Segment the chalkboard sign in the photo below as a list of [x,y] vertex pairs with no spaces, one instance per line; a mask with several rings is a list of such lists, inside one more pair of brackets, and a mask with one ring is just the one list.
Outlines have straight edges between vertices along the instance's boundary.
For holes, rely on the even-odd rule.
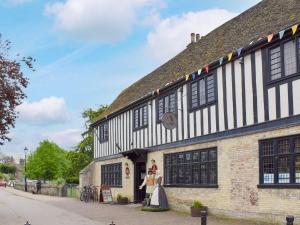
[[112,197],[111,188],[108,186],[101,186],[101,199],[103,203],[109,203],[113,201]]

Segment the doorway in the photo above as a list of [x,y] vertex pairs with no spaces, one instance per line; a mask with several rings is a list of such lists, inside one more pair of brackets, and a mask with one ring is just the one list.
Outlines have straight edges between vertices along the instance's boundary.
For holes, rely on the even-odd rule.
[[134,202],[136,203],[140,203],[145,199],[146,193],[146,186],[144,186],[140,191],[139,187],[143,182],[146,175],[146,163],[144,162],[135,162],[135,169],[134,186]]

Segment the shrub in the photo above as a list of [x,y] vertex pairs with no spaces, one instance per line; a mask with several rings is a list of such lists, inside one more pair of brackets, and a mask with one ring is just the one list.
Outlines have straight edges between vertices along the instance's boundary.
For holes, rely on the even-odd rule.
[[65,179],[61,178],[59,178],[55,180],[54,183],[55,184],[58,186],[62,186],[65,185],[66,182]]
[[117,200],[120,200],[124,197],[120,194],[117,195]]
[[203,206],[201,202],[197,200],[194,200],[193,203],[192,208],[202,208]]
[[79,177],[73,176],[71,177],[67,177],[66,179],[66,183],[71,184],[79,184]]

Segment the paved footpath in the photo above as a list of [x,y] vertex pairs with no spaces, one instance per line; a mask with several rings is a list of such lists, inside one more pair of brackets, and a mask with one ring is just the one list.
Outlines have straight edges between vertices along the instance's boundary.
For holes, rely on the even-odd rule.
[[[178,213],[170,211],[157,213],[140,211],[140,208],[135,205],[122,206],[118,205],[111,205],[95,203],[83,203],[78,200],[69,198],[62,198],[39,195],[34,195],[9,188],[5,189],[0,187],[0,225],[22,225],[28,220],[33,225],[109,225],[113,220],[116,225],[200,225],[200,218],[193,218],[188,215]],[[259,224],[236,221],[220,220],[209,216],[208,221],[208,225],[262,225]]]

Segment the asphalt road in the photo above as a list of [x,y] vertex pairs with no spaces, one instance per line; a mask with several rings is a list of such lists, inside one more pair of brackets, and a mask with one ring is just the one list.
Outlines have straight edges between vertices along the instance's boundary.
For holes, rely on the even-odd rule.
[[[171,211],[158,213],[148,212],[142,212],[139,206],[133,204],[125,206],[117,205],[111,205],[95,203],[84,203],[76,199],[55,197],[40,195],[34,195],[9,188],[5,189],[0,187],[0,225],[24,225],[28,219],[31,225],[109,225],[113,221],[118,225],[200,225],[200,218],[196,218],[186,214],[178,213]],[[223,220],[209,216],[207,225],[264,225],[261,223],[253,223],[244,221],[232,220]]]
[[4,190],[2,187],[0,190],[0,225],[24,225],[28,220],[31,225],[104,225],[103,223],[97,222],[83,216],[57,206],[55,204],[51,204],[50,199],[44,198],[33,198],[28,194],[24,194],[16,192],[12,190]]

